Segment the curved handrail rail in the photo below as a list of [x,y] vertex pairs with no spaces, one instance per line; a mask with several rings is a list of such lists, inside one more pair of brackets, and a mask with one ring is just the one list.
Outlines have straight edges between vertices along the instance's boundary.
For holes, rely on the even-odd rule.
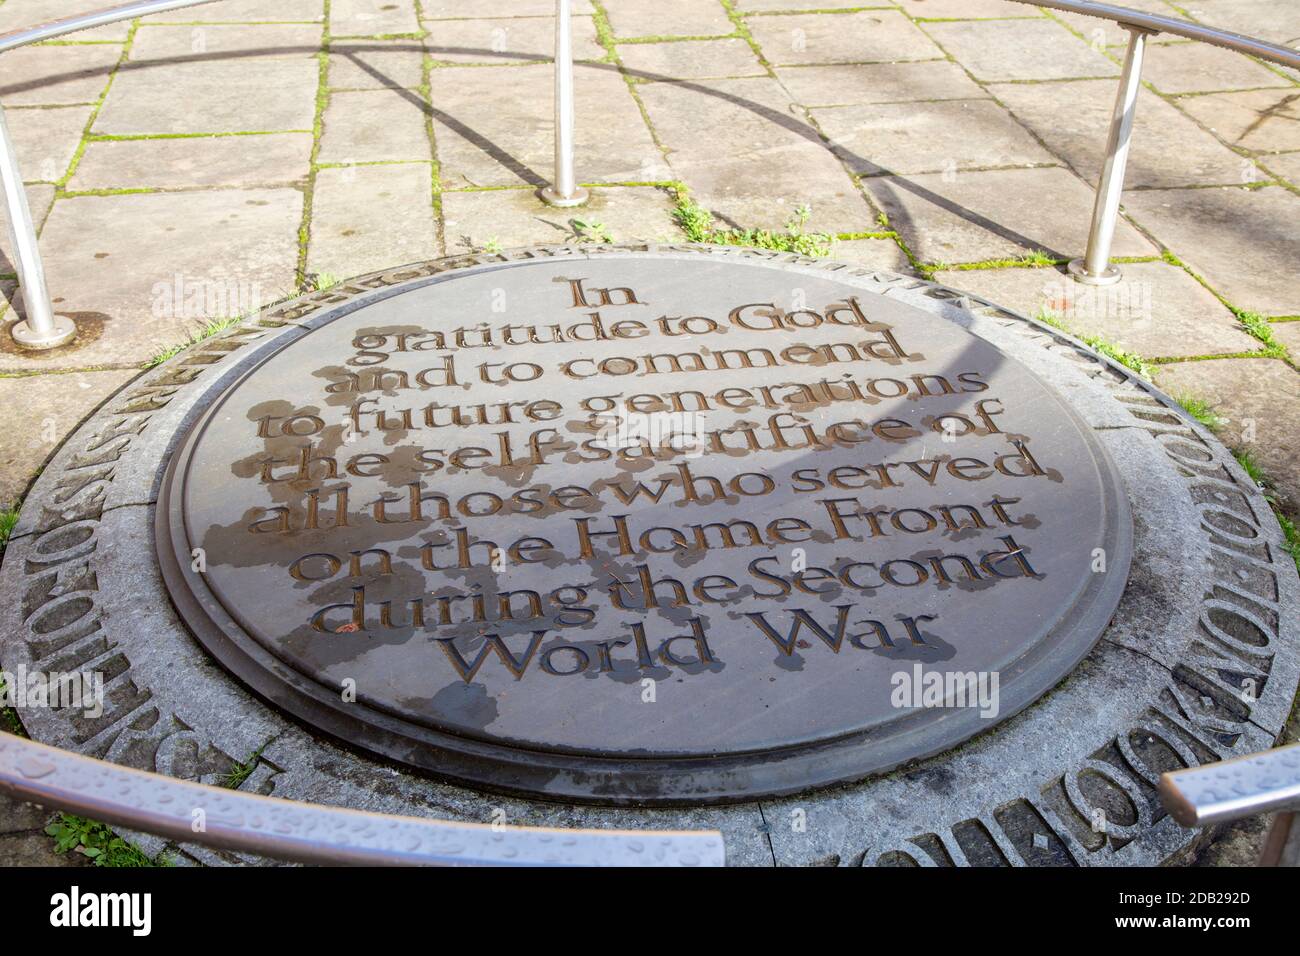
[[[1095,17],[1152,33],[1165,33],[1214,45],[1300,69],[1300,52],[1256,38],[1179,18],[1143,12],[1120,6],[1088,0],[1014,0],[1028,5]],[[0,53],[22,46],[123,20],[218,1],[214,0],[137,0],[130,3],[66,17],[44,24],[0,34]]]
[[1300,52],[1286,47],[1241,34],[1179,18],[1133,10],[1120,6],[1083,0],[1015,0],[1025,4],[1079,14],[1112,21],[1126,27],[1140,29],[1152,34],[1165,33],[1203,42],[1300,69]]
[[306,863],[343,865],[640,866],[724,866],[723,839],[718,831],[648,831],[544,828],[425,819],[301,802],[196,783],[110,763],[0,732],[0,790],[27,801],[71,810],[101,821],[172,838],[181,843],[196,843]]
[[[391,816],[295,802],[206,786],[123,767],[0,733],[0,789],[47,805],[86,812],[109,822],[194,842],[312,862],[416,863],[642,863],[640,840],[665,839],[658,862],[721,864],[724,845],[717,831],[686,833],[505,828],[514,839],[498,842],[501,832],[490,826]],[[1189,21],[1086,0],[1016,0],[1029,5],[1111,20],[1131,33],[1085,260],[1071,262],[1071,270],[1080,281],[1116,281],[1119,272],[1109,265],[1109,247],[1118,207],[1146,36],[1164,32],[1300,69],[1300,52],[1261,40]],[[0,107],[0,175],[28,318],[14,327],[14,340],[28,348],[50,348],[71,341],[76,326],[52,313],[34,229],[12,143]],[[545,199],[569,206],[582,200],[573,176],[572,71],[567,0],[557,0],[556,71],[556,182]],[[209,3],[216,0],[137,0],[0,35],[0,52],[123,20]],[[200,807],[205,800],[229,810],[213,827],[196,831],[190,818],[176,818],[177,806]],[[116,783],[115,792],[134,795],[135,803],[96,799],[89,794],[95,781]],[[474,848],[468,853],[446,853],[449,832],[466,838]],[[556,856],[555,836],[567,841],[567,849]],[[509,852],[491,849],[500,842],[510,846]],[[521,844],[537,852],[519,853]]]
[[96,10],[70,16],[32,27],[22,28],[0,35],[0,53],[18,47],[59,37],[71,33],[138,17],[213,2],[217,0],[136,0],[136,2]]

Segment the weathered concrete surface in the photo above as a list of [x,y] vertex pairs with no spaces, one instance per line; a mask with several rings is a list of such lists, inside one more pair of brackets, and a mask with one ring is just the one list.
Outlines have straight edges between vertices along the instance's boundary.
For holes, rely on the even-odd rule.
[[1279,185],[1253,189],[1239,188],[1131,191],[1125,194],[1124,207],[1130,217],[1176,253],[1222,295],[1239,308],[1265,315],[1293,315],[1297,313],[1295,265],[1300,247],[1300,197]]
[[[1205,184],[1238,184],[1251,165],[1167,101],[1144,89],[1139,97],[1125,183],[1129,188]],[[1054,83],[996,84],[990,88],[1004,105],[1055,153],[1091,184],[1096,183],[1105,155],[1105,135],[1114,108],[1115,82],[1108,79]],[[1178,142],[1178,150],[1169,149],[1170,140]]]
[[[1062,257],[1085,244],[1094,193],[1071,173],[1063,168],[1033,168],[922,174],[901,177],[883,176],[864,179],[862,184],[919,260],[936,263],[962,263],[1021,256],[1039,251]],[[1122,219],[1115,233],[1114,250],[1116,256],[1150,256],[1158,250]],[[1042,215],[1044,203],[1051,205],[1052,216]]]
[[849,169],[858,174],[950,172],[987,167],[1051,165],[1057,161],[993,100],[944,100],[930,104],[919,112],[912,103],[894,103],[814,109],[811,114]]
[[449,251],[455,253],[481,250],[492,241],[500,248],[547,243],[604,241],[602,237],[584,232],[580,223],[598,221],[619,239],[668,242],[675,240],[677,229],[672,217],[672,201],[667,192],[650,187],[629,187],[616,189],[593,189],[591,201],[580,209],[560,209],[543,204],[532,189],[512,189],[444,192],[441,197],[444,233]]
[[1062,270],[1017,268],[940,271],[935,279],[955,288],[970,291],[1034,317],[1046,314],[1081,334],[1098,335],[1124,349],[1149,358],[1171,358],[1254,351],[1264,346],[1245,332],[1230,311],[1186,271],[1164,262],[1124,263],[1122,282],[1110,287],[1088,287],[1073,282]]
[[383,263],[400,263],[416,260],[441,250],[433,204],[431,166],[425,162],[323,169],[317,176],[314,194],[312,228],[313,240],[307,262],[309,272],[343,278]]

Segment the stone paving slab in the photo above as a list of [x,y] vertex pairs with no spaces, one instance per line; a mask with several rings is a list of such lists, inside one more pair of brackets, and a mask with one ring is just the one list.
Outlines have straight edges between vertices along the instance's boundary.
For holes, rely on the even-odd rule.
[[1300,36],[1300,5],[1274,0],[1190,0],[1182,4],[1197,21],[1284,45],[1294,45],[1296,38]]
[[[424,40],[426,50],[435,61],[454,63],[481,63],[498,65],[510,63],[535,63],[550,60],[554,52],[555,18],[491,18],[483,19],[438,21],[426,24],[429,33]],[[572,18],[572,34],[573,56],[575,60],[599,60],[607,53],[597,39],[592,17],[581,16]]]
[[735,32],[735,27],[720,4],[702,4],[693,0],[656,0],[652,4],[641,0],[604,0],[603,5],[616,38],[638,37],[697,36],[729,35]]
[[[1250,164],[1162,98],[1144,89],[1139,95],[1125,181],[1129,187],[1170,186],[1240,183]],[[1095,184],[1103,163],[1116,93],[1115,80],[1085,80],[1065,82],[993,85],[988,89],[1003,103],[1058,156],[1066,160],[1087,182]],[[1171,141],[1179,143],[1177,151],[1168,148]]]
[[312,221],[307,263],[308,272],[345,278],[442,254],[432,204],[432,164],[396,164],[322,169],[317,175],[313,194]]
[[200,58],[220,59],[237,55],[242,62],[255,56],[259,59],[284,58],[314,58],[320,49],[321,27],[316,24],[283,24],[169,25],[144,22],[137,31],[131,45],[130,62],[171,61],[184,62]]
[[791,67],[779,67],[775,73],[796,101],[806,107],[856,105],[879,103],[981,98],[989,95],[955,63],[943,60],[898,63]]
[[[1065,258],[1081,254],[1085,246],[1094,194],[1083,182],[1063,168],[961,172],[952,178],[943,173],[898,177],[869,177],[861,181],[877,206],[881,208],[917,258],[925,262],[961,263],[1022,256],[1039,249]],[[1119,222],[1113,248],[1116,256],[1148,256],[1158,251],[1127,223]]]
[[322,21],[324,17],[324,0],[222,0],[218,2],[151,16],[149,22],[225,22]]
[[49,810],[5,796],[0,797],[0,835],[9,835],[43,828],[53,815]]
[[1300,321],[1276,321],[1270,324],[1274,339],[1286,347],[1290,355],[1292,364],[1300,364]]
[[16,109],[7,111],[6,115],[19,163],[26,181],[56,182],[62,179],[70,167],[93,111],[92,106],[69,106],[34,109]]
[[1041,11],[1030,6],[1010,0],[898,0],[899,6],[913,18],[946,19],[1021,18],[1044,16]]
[[669,84],[648,84],[641,88],[641,96],[676,177],[684,181],[699,202],[733,224],[780,229],[798,204],[812,206],[811,228],[839,232],[867,231],[873,227],[873,215],[846,171],[822,144],[817,132],[793,116],[789,99],[774,79],[758,78],[707,81],[686,87]]
[[735,0],[736,9],[743,14],[785,11],[825,10],[839,10],[864,6],[864,0]]
[[[483,0],[422,0],[421,7],[423,20],[456,19],[471,19],[483,16],[484,8]],[[554,0],[512,0],[509,7],[511,15],[517,17],[544,16],[553,16],[556,9]],[[570,10],[574,15],[589,15],[594,11],[589,0],[570,0]]]
[[402,161],[430,161],[433,155],[427,129],[428,107],[415,92],[398,90],[337,92],[330,96],[324,115],[318,163],[356,163]]
[[[54,450],[61,439],[105,400],[138,374],[136,368],[40,376],[0,377],[0,407],[14,412],[20,409],[26,410],[20,421],[11,420],[9,426],[0,431],[0,506],[11,507],[20,499],[30,481]],[[0,360],[6,364],[10,356],[4,355]]]
[[328,75],[328,87],[332,90],[362,90],[388,88],[401,88],[414,89],[423,83],[424,48],[420,41],[407,39],[387,40],[342,41],[331,44]]
[[1261,156],[1260,162],[1270,171],[1293,185],[1300,186],[1300,152]]
[[1124,193],[1124,207],[1131,218],[1153,234],[1208,281],[1213,288],[1239,308],[1267,315],[1300,315],[1300,284],[1296,280],[1296,264],[1300,259],[1300,196],[1276,186],[1257,188],[1222,188],[1134,191]]
[[1045,19],[1029,22],[1018,20],[981,20],[925,24],[925,31],[981,81],[1044,80],[1099,77],[1118,75],[1118,67],[1102,54],[1082,43],[1059,23]]
[[852,172],[861,174],[898,173],[919,173],[1001,166],[1055,165],[1056,161],[1004,108],[991,100],[950,100],[922,104],[900,103],[814,109],[811,114]]
[[[298,230],[302,213],[302,193],[285,188],[84,196],[56,201],[41,233],[42,248],[59,250],[44,261],[55,312],[73,315],[82,331],[76,344],[42,353],[0,354],[0,370],[105,366],[145,362],[164,348],[185,339],[210,319],[246,311],[242,306],[270,302],[294,289]],[[178,278],[205,291],[201,309],[191,308],[175,291]],[[215,259],[211,248],[215,238],[227,252]]]
[[934,279],[954,288],[973,293],[1035,318],[1045,313],[1063,322],[1072,332],[1097,336],[1149,359],[1179,358],[1260,350],[1261,343],[1242,330],[1235,317],[1215,296],[1179,267],[1162,262],[1123,263],[1121,283],[1106,287],[1090,287],[1077,284],[1060,270],[1051,268],[1013,268],[939,272]]
[[1151,46],[1144,59],[1143,78],[1162,93],[1173,94],[1293,86],[1288,80],[1258,62],[1235,52],[1193,41]]
[[1264,152],[1300,150],[1300,99],[1294,89],[1290,91],[1267,90],[1216,94],[1183,98],[1179,102],[1180,108],[1199,121],[1231,146]]
[[[0,857],[7,866],[80,867],[93,865],[92,861],[83,855],[73,852],[59,854],[53,853],[53,840],[43,833],[43,825],[27,832],[0,835]],[[4,797],[0,808],[8,809],[9,801]],[[53,815],[46,811],[45,820],[52,819]]]
[[621,44],[618,48],[619,57],[627,72],[638,79],[649,81],[754,76],[766,75],[766,71],[747,42],[741,38],[711,40],[691,40],[657,43]]
[[126,65],[115,75],[112,93],[97,116],[93,133],[114,135],[300,130],[312,130],[319,73],[316,63],[308,59],[238,58],[199,60],[169,65]]
[[829,15],[778,15],[749,18],[747,27],[770,62],[776,65],[887,62],[941,58],[943,52],[898,10],[872,9],[858,12]]
[[309,133],[276,133],[247,136],[189,137],[165,139],[101,140],[88,143],[67,186],[69,191],[135,189],[170,189],[229,186],[278,185],[301,183],[307,176],[313,139]]
[[[549,88],[552,72],[547,66],[520,67],[448,67],[431,71],[434,138],[443,181],[449,189],[471,186],[543,185],[551,179],[553,163],[553,111]],[[612,66],[580,66],[575,69],[575,100],[578,117],[575,134],[578,176],[582,182],[646,181],[665,177],[653,174],[663,170],[663,158],[622,78]]]
[[4,106],[85,104],[97,102],[108,85],[111,73],[122,57],[122,47],[115,44],[82,44],[78,45],[45,45],[24,47],[4,53],[3,84],[0,88],[0,101]]
[[880,239],[861,239],[838,241],[832,248],[830,258],[847,262],[866,268],[908,275],[914,274],[910,261],[900,246],[892,239],[882,238]]
[[[55,187],[47,184],[27,184],[25,188],[30,214],[39,231],[52,205],[55,193]],[[0,264],[0,272],[11,275],[15,272],[8,214],[6,209],[0,208],[0,256],[3,260]]]
[[680,235],[672,217],[673,202],[664,190],[648,187],[593,188],[591,200],[580,209],[558,209],[544,205],[531,189],[511,189],[465,192],[444,192],[441,196],[445,237],[449,254],[482,250],[491,239],[502,249],[542,244],[569,243],[580,239],[580,229],[572,221],[598,222],[606,228],[615,241],[679,241]]
[[415,0],[331,0],[329,11],[329,28],[332,36],[374,36],[419,33],[420,27]]
[[[1300,506],[1300,475],[1293,466],[1300,457],[1300,418],[1295,414],[1300,402],[1300,375],[1283,361],[1269,359],[1225,359],[1209,362],[1178,363],[1159,367],[1157,382],[1168,391],[1186,393],[1210,402],[1226,421],[1219,433],[1221,439],[1233,450],[1246,450],[1275,482],[1279,494],[1292,512]],[[1255,441],[1248,441],[1252,422]]]

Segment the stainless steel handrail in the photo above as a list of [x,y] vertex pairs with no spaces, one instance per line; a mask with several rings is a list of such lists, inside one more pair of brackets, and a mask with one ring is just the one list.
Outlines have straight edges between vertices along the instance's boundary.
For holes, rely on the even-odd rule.
[[1138,96],[1141,88],[1141,72],[1147,36],[1163,33],[1184,37],[1292,67],[1300,68],[1300,55],[1297,51],[1239,34],[1177,18],[1131,10],[1123,7],[1083,0],[1016,0],[1022,3],[1114,21],[1124,27],[1130,35],[1108,137],[1104,163],[1099,177],[1085,256],[1070,262],[1067,268],[1077,281],[1092,285],[1108,285],[1120,281],[1122,271],[1110,261],[1113,236],[1118,222],[1124,179]]
[[[71,318],[54,314],[47,286],[35,229],[15,151],[3,109],[0,105],[0,183],[8,216],[11,244],[27,317],[13,326],[11,335],[20,347],[33,350],[51,349],[71,342],[78,332]],[[208,3],[215,0],[139,0],[132,3],[71,16],[45,24],[0,35],[0,53],[72,33],[140,16]]]
[[0,35],[0,53],[18,47],[56,38],[67,34],[138,17],[213,2],[217,0],[138,0],[136,2],[70,16],[33,27],[21,29]]
[[1259,861],[1264,866],[1300,866],[1300,827],[1295,824],[1300,805],[1300,744],[1292,744],[1267,751],[1163,774],[1157,788],[1161,801],[1174,820],[1185,827],[1207,827],[1278,810]]
[[[485,844],[483,825],[395,817],[286,801],[190,783],[110,764],[0,733],[0,789],[48,806],[85,813],[108,822],[194,842],[312,862],[453,863],[644,862],[644,840],[657,844],[660,862],[722,863],[722,839],[716,832],[678,833],[611,831],[555,831],[519,828],[492,831]],[[1119,280],[1119,271],[1109,263],[1110,244],[1116,224],[1146,36],[1165,32],[1300,69],[1300,53],[1253,38],[1183,20],[1085,0],[1016,0],[1021,3],[1112,20],[1129,30],[1130,37],[1085,257],[1070,264],[1070,271],[1081,281],[1101,284]],[[0,106],[0,174],[28,319],[13,326],[13,338],[23,348],[46,349],[65,344],[77,334],[73,322],[52,312],[34,227],[12,141]],[[574,175],[572,51],[568,0],[557,0],[555,180],[542,196],[555,205],[576,205],[586,198]],[[0,35],[0,52],[122,20],[208,3],[216,0],[142,0]],[[195,831],[192,817],[177,818],[176,809],[227,808],[206,831]],[[94,798],[108,781],[134,802]],[[449,854],[447,834],[455,833],[476,849]],[[1281,799],[1275,794],[1236,809],[1254,812]],[[1201,821],[1180,809],[1175,816],[1197,826]],[[542,836],[561,838],[562,850]]]
[[1209,826],[1264,812],[1300,807],[1300,743],[1255,754],[1163,774],[1158,787],[1162,801],[1176,821],[1187,827]]
[[0,732],[0,790],[20,799],[81,814],[100,821],[194,843],[306,863],[343,865],[650,866],[721,866],[725,863],[722,837],[718,831],[652,831],[559,829],[456,822],[400,816],[305,803],[194,783],[109,763]]
[[1120,6],[1083,0],[1015,0],[1022,3],[1113,21],[1123,26],[1140,29],[1150,33],[1164,33],[1195,40],[1292,67],[1300,68],[1300,53],[1295,50],[1248,36],[1179,18],[1133,10]]

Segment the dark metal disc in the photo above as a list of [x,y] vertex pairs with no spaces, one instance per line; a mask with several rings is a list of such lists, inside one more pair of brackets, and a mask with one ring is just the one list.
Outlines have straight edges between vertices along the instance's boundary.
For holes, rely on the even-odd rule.
[[164,479],[156,532],[165,578],[177,607],[207,650],[252,688],[314,728],[359,747],[472,785],[557,799],[649,804],[740,800],[851,780],[951,747],[1022,709],[1064,677],[1093,646],[1115,610],[1126,583],[1132,535],[1128,504],[1107,456],[1058,393],[1017,361],[940,315],[895,300],[868,277],[676,250],[540,259],[465,268],[373,293],[346,295],[305,320],[299,336],[252,355],[187,434]]

